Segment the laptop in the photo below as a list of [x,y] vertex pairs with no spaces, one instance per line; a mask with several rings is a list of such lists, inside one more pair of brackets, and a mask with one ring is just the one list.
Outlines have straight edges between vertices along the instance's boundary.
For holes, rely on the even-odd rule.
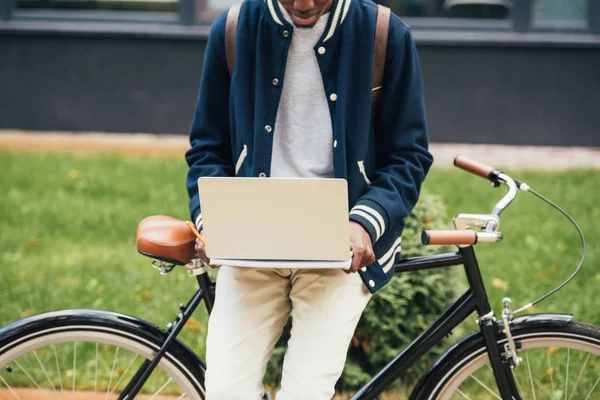
[[271,268],[349,268],[352,256],[349,246],[348,198],[347,181],[343,179],[281,178],[201,177],[198,181],[199,195],[202,208],[203,231],[207,254],[213,265],[222,265]]

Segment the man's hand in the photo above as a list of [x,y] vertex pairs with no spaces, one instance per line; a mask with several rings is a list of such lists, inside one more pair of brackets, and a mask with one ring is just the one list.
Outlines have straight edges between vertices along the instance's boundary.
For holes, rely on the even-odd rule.
[[196,253],[206,264],[210,264],[210,261],[206,254],[205,247],[202,243],[198,238],[196,238],[195,243],[195,249]]
[[350,247],[353,252],[353,256],[351,266],[347,272],[356,272],[362,267],[372,264],[375,260],[375,256],[373,252],[372,243],[369,235],[365,229],[358,223],[351,221],[350,224]]

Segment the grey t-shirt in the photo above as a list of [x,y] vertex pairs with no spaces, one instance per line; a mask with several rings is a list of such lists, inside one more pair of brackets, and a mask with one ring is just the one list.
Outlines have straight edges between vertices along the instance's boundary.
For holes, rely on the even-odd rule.
[[[273,132],[273,147],[270,176],[275,177],[334,177],[333,154],[332,124],[321,74],[313,48],[324,32],[329,14],[324,14],[313,28],[295,28],[288,53],[282,91]],[[291,23],[289,16],[283,7],[278,3],[285,18]]]

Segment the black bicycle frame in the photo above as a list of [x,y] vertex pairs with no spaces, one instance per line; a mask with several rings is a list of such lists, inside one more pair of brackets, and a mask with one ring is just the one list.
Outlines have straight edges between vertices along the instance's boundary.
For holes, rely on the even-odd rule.
[[212,310],[215,296],[215,283],[209,279],[207,272],[197,276],[197,280],[200,287],[198,290],[186,305],[180,304],[180,312],[172,323],[169,324],[167,332],[168,336],[152,360],[146,359],[128,384],[119,396],[118,400],[127,400],[134,399],[139,392],[170,346],[202,300],[204,300],[209,314]]
[[[501,352],[498,346],[494,320],[473,248],[473,246],[462,248],[456,253],[451,253],[402,259],[394,265],[396,273],[435,268],[463,265],[470,288],[453,304],[424,332],[387,365],[350,399],[353,400],[374,400],[420,358],[428,352],[473,312],[477,312],[479,324],[484,340],[501,397],[507,400],[521,400],[512,377],[510,364],[501,358]],[[167,338],[153,359],[144,362],[120,396],[118,400],[127,400],[135,397],[172,342],[201,301],[204,300],[210,314],[215,296],[215,285],[205,272],[196,277],[200,287],[186,306],[180,305],[181,311],[173,322],[169,325]]]
[[508,400],[520,400],[511,372],[510,365],[501,358],[501,353],[497,344],[496,331],[491,309],[474,252],[473,246],[462,248],[456,253],[452,253],[403,259],[395,264],[395,273],[435,268],[463,265],[470,288],[453,304],[424,332],[389,363],[350,399],[353,400],[373,400],[396,380],[404,374],[408,368],[428,352],[472,313],[477,311],[479,324],[482,332],[501,397]]

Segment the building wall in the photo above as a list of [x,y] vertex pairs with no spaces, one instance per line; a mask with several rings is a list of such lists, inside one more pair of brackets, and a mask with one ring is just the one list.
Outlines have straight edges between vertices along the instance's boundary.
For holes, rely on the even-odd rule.
[[[202,68],[205,40],[202,35],[175,36],[161,35],[56,34],[0,30],[0,129],[132,132],[186,134],[190,126]],[[535,45],[516,41],[488,43],[435,40],[416,34],[423,72],[430,137],[431,141],[512,144],[600,146],[600,45],[553,44]]]

